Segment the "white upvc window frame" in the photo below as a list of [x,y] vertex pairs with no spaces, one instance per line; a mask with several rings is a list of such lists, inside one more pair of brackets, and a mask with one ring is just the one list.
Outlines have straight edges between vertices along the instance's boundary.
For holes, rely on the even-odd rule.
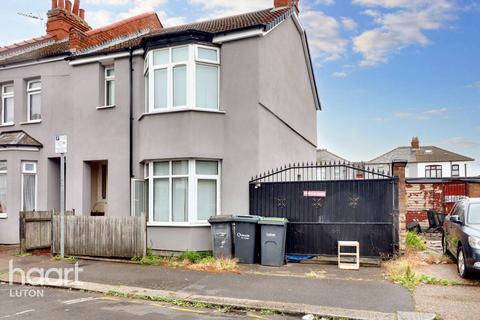
[[131,210],[130,215],[133,216],[141,216],[136,214],[135,209],[135,199],[136,183],[140,182],[143,183],[144,187],[143,199],[139,200],[143,202],[145,211],[143,216],[147,216],[148,210],[148,204],[146,203],[147,193],[148,188],[147,187],[148,181],[144,179],[131,178]]
[[[38,177],[37,162],[33,161],[22,161],[21,164],[21,211],[23,211],[24,205],[24,176],[27,175],[34,175],[35,177],[35,201],[34,210],[37,211],[38,205]],[[27,164],[31,164],[35,167],[34,168],[33,170],[26,170],[26,166]]]
[[[197,204],[198,180],[207,180],[216,181],[216,215],[220,215],[221,211],[221,162],[217,159],[175,159],[171,160],[160,160],[150,161],[145,164],[145,176],[146,190],[148,190],[148,201],[146,210],[148,213],[148,226],[175,226],[182,227],[209,226],[208,220],[199,220],[197,213]],[[188,221],[184,222],[173,222],[172,197],[172,191],[173,185],[172,180],[175,178],[188,178]],[[169,221],[154,221],[154,179],[169,179]],[[217,175],[198,175],[196,172],[196,161],[211,161],[217,163]],[[173,166],[172,163],[178,161],[188,161],[188,175],[172,175]],[[154,176],[154,163],[161,163],[164,162],[169,162],[169,175]]]
[[[115,69],[115,66],[109,66],[104,68],[104,106],[102,106],[106,108],[109,107],[114,107],[116,104],[116,96],[115,98],[116,92]],[[113,103],[109,103],[108,98],[108,84],[109,82],[113,82],[114,92],[113,99]],[[113,75],[108,75],[108,71],[113,71]]]
[[[5,179],[8,179],[8,163],[6,160],[0,160],[0,163],[4,163],[5,165],[5,170],[0,170],[0,175],[5,175]],[[8,201],[6,210],[7,212],[0,213],[0,219],[4,219],[8,218]],[[7,187],[6,194],[6,198],[8,198],[8,180],[7,181]]]
[[[220,48],[215,46],[210,46],[194,44],[184,44],[180,45],[152,50],[148,52],[145,58],[144,72],[145,82],[145,94],[146,98],[145,109],[145,113],[160,113],[184,110],[216,111],[220,111]],[[208,108],[198,108],[196,105],[196,66],[199,64],[217,66],[217,90],[218,94],[217,101],[217,105],[214,109]],[[186,106],[174,106],[173,71],[175,67],[186,65]],[[164,108],[155,108],[155,86],[154,82],[155,74],[155,70],[167,69],[167,106]],[[179,62],[172,62],[172,53],[175,48],[188,47],[188,60]],[[198,48],[205,48],[217,51],[217,61],[202,60],[198,58]],[[168,50],[169,54],[169,62],[165,64],[154,65],[154,53],[160,51]]]
[[[42,107],[42,103],[40,107],[41,109],[40,115],[40,119],[31,119],[31,96],[36,95],[40,95],[40,99],[41,99],[42,91],[42,83],[41,79],[36,79],[32,80],[27,81],[27,122],[30,123],[38,123],[42,121],[43,105]],[[33,88],[32,90],[31,85],[34,83],[38,83],[40,84],[40,88]]]
[[[13,115],[12,115],[14,119],[14,117],[15,111],[14,113],[15,108],[14,93],[14,84],[12,83],[8,83],[1,86],[1,120],[0,122],[2,126],[7,126],[14,125],[14,121],[12,122],[6,122],[5,120],[6,100],[9,99],[13,99],[13,111],[12,109]],[[6,92],[6,88],[8,88],[10,87],[12,88],[12,92]]]

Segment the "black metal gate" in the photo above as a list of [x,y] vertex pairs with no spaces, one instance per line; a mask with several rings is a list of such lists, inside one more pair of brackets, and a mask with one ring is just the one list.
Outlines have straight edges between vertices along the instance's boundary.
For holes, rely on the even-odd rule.
[[297,164],[278,169],[253,178],[250,183],[250,214],[271,217],[285,217],[290,221],[287,232],[287,254],[322,255],[337,255],[337,241],[360,241],[360,256],[369,257],[390,256],[398,251],[398,179],[377,171],[347,163],[325,163],[323,164]]

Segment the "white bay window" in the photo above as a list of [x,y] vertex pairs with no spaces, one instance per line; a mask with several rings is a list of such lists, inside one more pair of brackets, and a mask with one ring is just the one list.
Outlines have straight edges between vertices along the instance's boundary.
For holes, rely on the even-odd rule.
[[146,80],[146,112],[151,113],[185,109],[219,110],[219,67],[220,61],[218,48],[192,44],[181,46],[159,49],[151,51],[146,55],[144,72]]
[[220,199],[219,195],[220,189],[220,165],[218,161],[196,160],[176,160],[172,161],[153,161],[146,164],[146,180],[148,196],[149,225],[185,225],[206,224],[208,219],[212,216],[218,215],[220,208]]

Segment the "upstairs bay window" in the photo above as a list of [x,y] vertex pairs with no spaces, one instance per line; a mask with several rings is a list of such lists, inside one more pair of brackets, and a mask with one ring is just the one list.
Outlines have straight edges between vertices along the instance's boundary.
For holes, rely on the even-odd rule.
[[155,50],[148,53],[145,61],[146,107],[146,112],[156,112],[169,111],[177,109],[194,109],[215,110],[219,109],[219,48],[191,44],[163,49]]

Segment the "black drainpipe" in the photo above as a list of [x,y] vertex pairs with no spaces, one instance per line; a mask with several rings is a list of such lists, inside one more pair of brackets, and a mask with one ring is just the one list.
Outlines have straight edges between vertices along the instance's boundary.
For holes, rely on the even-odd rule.
[[134,121],[133,114],[133,59],[133,50],[134,49],[130,48],[129,57],[129,66],[130,70],[129,71],[129,110],[130,114],[129,129],[129,159],[130,173],[130,177],[133,178],[134,177],[133,168],[133,119]]

